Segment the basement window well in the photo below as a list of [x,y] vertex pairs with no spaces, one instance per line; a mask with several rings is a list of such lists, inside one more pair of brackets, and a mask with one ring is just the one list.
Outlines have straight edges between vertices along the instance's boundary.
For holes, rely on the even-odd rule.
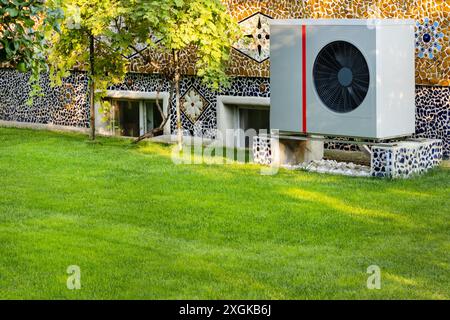
[[241,148],[252,148],[253,142],[253,137],[261,131],[268,133],[270,128],[270,117],[269,108],[264,108],[256,106],[234,106],[237,110],[238,124],[238,128],[242,130],[245,134],[239,137],[239,143],[237,146]]
[[[137,137],[144,134],[161,125],[162,121],[161,115],[157,108],[155,100],[143,100],[139,101],[133,100],[111,100],[112,107],[110,125],[113,135],[133,137]],[[160,101],[160,105],[162,105],[162,101]]]
[[248,148],[252,148],[254,136],[262,133],[266,134],[270,133],[270,105],[269,98],[241,97],[218,97],[217,111],[218,113],[218,128],[225,140],[226,147]]
[[[169,93],[165,92],[143,92],[112,90],[108,90],[106,96],[106,100],[110,102],[111,106],[109,110],[104,110],[100,104],[96,104],[96,128],[98,133],[106,135],[110,135],[130,137],[137,137],[151,131],[152,129],[157,128],[162,124],[163,118],[160,113],[157,106],[156,101],[158,101],[161,108],[166,116],[168,111],[169,101]],[[161,134],[170,135],[170,118],[165,124]]]

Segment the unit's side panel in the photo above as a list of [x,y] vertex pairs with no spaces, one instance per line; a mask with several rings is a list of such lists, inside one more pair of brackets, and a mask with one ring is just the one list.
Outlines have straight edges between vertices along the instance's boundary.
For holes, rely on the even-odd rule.
[[414,134],[415,129],[415,77],[414,54],[414,29],[413,25],[397,25],[395,26],[381,26],[377,27],[377,115],[377,137],[382,138]]
[[293,25],[273,25],[271,28],[271,46],[270,50],[271,56],[271,110],[270,115],[271,129],[278,129],[281,131],[300,132],[302,124],[302,78],[301,67],[302,63],[301,38],[301,27]]

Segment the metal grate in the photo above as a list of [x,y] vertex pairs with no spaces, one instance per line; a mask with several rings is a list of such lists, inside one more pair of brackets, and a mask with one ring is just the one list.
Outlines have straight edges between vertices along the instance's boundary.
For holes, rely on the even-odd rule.
[[343,41],[335,41],[325,46],[319,53],[316,58],[313,68],[314,85],[319,96],[323,103],[330,109],[336,112],[345,113],[355,110],[364,100],[368,92],[370,79],[368,66],[364,57],[360,51],[353,44]]

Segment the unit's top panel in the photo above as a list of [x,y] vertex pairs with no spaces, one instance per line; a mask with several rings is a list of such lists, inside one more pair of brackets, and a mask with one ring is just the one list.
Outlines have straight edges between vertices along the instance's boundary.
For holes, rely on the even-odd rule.
[[277,20],[271,20],[269,25],[339,25],[350,26],[368,25],[372,26],[377,25],[415,25],[415,21],[411,19],[279,19]]

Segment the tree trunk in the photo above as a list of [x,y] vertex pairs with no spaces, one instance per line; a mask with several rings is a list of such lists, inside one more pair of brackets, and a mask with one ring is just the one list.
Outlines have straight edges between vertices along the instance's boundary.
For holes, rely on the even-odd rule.
[[179,62],[178,51],[174,50],[173,52],[175,68],[174,80],[175,84],[176,100],[176,104],[177,126],[177,140],[180,151],[182,147],[182,135],[183,137],[182,130],[181,116],[180,103],[180,73]]
[[[137,143],[145,139],[153,137],[156,133],[164,132],[164,128],[167,123],[168,122],[171,115],[171,108],[169,107],[167,111],[167,114],[164,114],[164,112],[160,105],[159,100],[159,96],[162,85],[162,82],[160,86],[158,89],[156,97],[156,105],[161,116],[163,120],[159,127],[158,128],[154,128],[153,130],[142,135],[133,141],[133,143]],[[169,102],[173,100],[173,96],[174,88],[173,82],[171,81],[169,96]]]
[[90,35],[90,71],[89,88],[89,92],[90,114],[90,132],[89,136],[91,140],[95,140],[95,86],[94,75],[95,77],[94,62],[95,49],[94,46],[94,39],[93,35]]

